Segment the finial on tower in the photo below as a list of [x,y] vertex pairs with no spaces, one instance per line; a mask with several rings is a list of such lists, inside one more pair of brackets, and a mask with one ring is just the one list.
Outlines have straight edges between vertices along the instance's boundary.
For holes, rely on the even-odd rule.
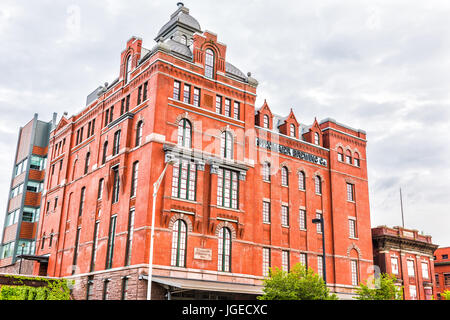
[[178,2],[177,5],[179,7],[183,7],[184,5],[184,3],[182,2]]

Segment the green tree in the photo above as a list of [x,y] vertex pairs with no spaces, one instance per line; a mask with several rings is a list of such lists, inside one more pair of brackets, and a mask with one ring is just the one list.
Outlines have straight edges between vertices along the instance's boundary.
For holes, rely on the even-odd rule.
[[448,290],[444,291],[442,294],[441,292],[441,297],[442,297],[446,300],[450,300],[450,290]]
[[382,273],[378,279],[374,279],[373,281],[369,280],[365,284],[361,283],[357,291],[357,295],[356,299],[361,300],[402,300],[402,288],[396,285],[395,284],[396,278],[394,275],[390,275]]
[[264,280],[264,284],[263,295],[258,297],[259,300],[337,300],[337,296],[334,294],[330,294],[329,290],[320,276],[314,273],[313,269],[309,268],[307,269],[302,263],[297,263],[290,272],[283,271],[278,268],[270,269],[270,277]]

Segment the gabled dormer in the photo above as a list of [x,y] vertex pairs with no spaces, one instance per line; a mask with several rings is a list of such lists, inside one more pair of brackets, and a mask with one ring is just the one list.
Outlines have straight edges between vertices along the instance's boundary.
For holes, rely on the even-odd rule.
[[193,42],[193,59],[195,64],[200,65],[204,68],[204,74],[206,78],[213,79],[217,79],[217,74],[220,73],[225,76],[226,47],[227,46],[217,41],[217,35],[209,31],[206,31],[202,34],[194,33]]
[[280,132],[281,133],[288,136],[299,139],[299,124],[293,112],[292,107],[288,116],[287,116],[278,128]]
[[257,110],[255,117],[255,124],[258,126],[271,130],[273,129],[273,115],[268,105],[266,100],[264,100],[264,102],[262,106],[259,110]]
[[142,39],[135,37],[133,37],[127,41],[127,45],[125,50],[121,54],[121,62],[120,75],[119,80],[124,80],[124,85],[128,84],[132,78],[131,72],[136,68],[141,57],[142,47]]
[[312,126],[310,127],[308,132],[304,134],[303,135],[304,140],[308,142],[319,146],[323,146],[323,135],[319,125],[317,121],[317,119],[316,118]]

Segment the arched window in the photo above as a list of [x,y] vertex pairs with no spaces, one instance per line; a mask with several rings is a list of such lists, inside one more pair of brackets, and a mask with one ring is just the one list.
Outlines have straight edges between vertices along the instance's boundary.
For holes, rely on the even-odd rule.
[[102,165],[105,164],[107,155],[108,141],[105,141],[104,145],[103,146],[102,164]]
[[288,186],[288,170],[287,168],[283,166],[281,169],[281,184],[284,186]]
[[315,133],[314,136],[314,144],[316,145],[320,145],[320,137],[318,133]]
[[268,162],[264,162],[266,163],[263,163],[262,173],[262,177],[264,181],[270,181],[270,163]]
[[89,151],[86,155],[85,163],[84,174],[87,174],[89,169],[90,157],[90,153]]
[[183,220],[179,219],[173,224],[172,239],[172,245],[171,264],[172,266],[181,267],[185,267],[186,255],[187,230],[187,225]]
[[142,133],[143,125],[143,121],[139,121],[136,128],[136,134],[135,145],[136,147],[141,145],[142,139]]
[[291,124],[290,127],[290,135],[291,137],[295,137],[296,136],[295,131],[296,130],[295,125]]
[[221,156],[228,159],[232,159],[233,157],[233,138],[231,133],[226,131],[223,131],[221,137]]
[[305,190],[305,173],[302,171],[301,170],[298,174],[299,184],[299,190]]
[[355,166],[360,167],[360,161],[359,154],[356,152],[355,151],[354,158],[354,164]]
[[348,150],[346,151],[345,162],[348,164],[352,164],[352,155],[350,150]]
[[316,176],[315,179],[315,190],[316,194],[317,194],[321,195],[322,193],[322,181],[320,177],[318,176]]
[[190,122],[186,119],[181,119],[178,126],[178,144],[179,146],[191,148],[192,134],[192,127]]
[[125,80],[125,84],[128,84],[130,80],[131,74],[131,59],[132,59],[131,55],[129,55],[126,61],[126,66],[125,70],[126,70]]
[[344,159],[343,150],[340,146],[337,150],[338,157],[338,161],[343,162],[344,162]]
[[214,77],[214,70],[215,58],[214,53],[211,49],[207,49],[205,53],[205,76],[208,78],[213,79]]
[[268,115],[264,115],[263,120],[263,127],[268,129],[270,128],[269,123],[269,117]]
[[187,37],[184,35],[183,34],[180,38],[180,42],[185,45],[187,45]]
[[231,232],[228,228],[224,227],[219,231],[218,256],[218,271],[229,272],[231,271]]

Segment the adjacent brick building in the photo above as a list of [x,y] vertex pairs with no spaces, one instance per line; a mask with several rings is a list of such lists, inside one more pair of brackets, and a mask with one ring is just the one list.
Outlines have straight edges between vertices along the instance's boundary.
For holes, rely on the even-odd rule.
[[417,230],[412,230],[399,227],[390,228],[385,226],[381,226],[372,229],[374,257],[374,264],[380,267],[380,272],[395,275],[398,281],[397,284],[403,287],[403,298],[406,300],[427,300],[436,299],[436,285],[434,277],[435,272],[433,261],[433,253],[438,246],[432,243],[431,236],[419,234]]
[[271,266],[287,269],[301,261],[320,273],[324,270],[322,258],[322,228],[311,220],[324,217],[327,286],[342,297],[350,297],[356,285],[367,278],[372,264],[372,245],[368,191],[365,132],[329,119],[322,120],[302,119],[300,114],[278,115],[266,100],[262,106],[255,106],[258,82],[249,73],[245,74],[227,60],[227,46],[219,41],[217,34],[203,30],[181,2],[178,8],[159,32],[151,49],[144,48],[141,38],[132,37],[121,54],[117,79],[89,94],[86,107],[81,113],[62,119],[50,135],[48,168],[43,197],[45,208],[41,214],[37,245],[37,256],[48,255],[48,276],[77,279],[73,295],[79,299],[146,299],[152,211],[153,185],[167,164],[167,170],[157,196],[156,207],[152,297],[156,299],[199,298],[253,298],[262,292],[262,281]]
[[36,232],[40,214],[41,193],[43,189],[43,185],[45,174],[49,136],[51,129],[55,126],[56,120],[56,114],[54,114],[52,121],[48,122],[38,120],[38,114],[35,114],[32,120],[28,122],[25,126],[20,128],[19,132],[9,193],[8,192],[7,208],[4,221],[1,241],[0,256],[0,273],[22,273],[31,274],[33,269],[32,264],[28,261],[24,261],[23,266],[17,265],[18,256],[25,255],[34,255],[35,249]]
[[450,247],[445,247],[439,248],[434,252],[434,274],[435,278],[437,295],[438,299],[441,299],[441,293],[448,290],[450,291]]

